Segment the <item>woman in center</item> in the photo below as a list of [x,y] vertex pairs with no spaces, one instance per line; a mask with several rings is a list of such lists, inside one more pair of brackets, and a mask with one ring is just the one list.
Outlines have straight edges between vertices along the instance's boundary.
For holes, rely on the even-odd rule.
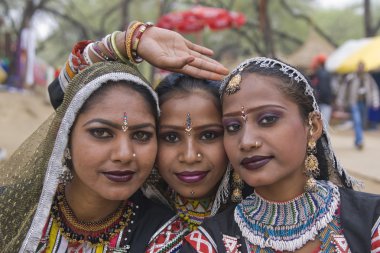
[[[167,226],[163,231],[158,231],[159,235],[155,241],[150,245],[148,252],[160,252],[160,249],[170,249],[174,251],[182,246],[182,237],[197,228],[206,217],[212,216],[225,206],[229,199],[231,171],[223,144],[223,128],[221,118],[221,106],[219,96],[220,82],[199,79],[176,73],[167,76],[158,86],[156,90],[159,98],[161,113],[158,136],[158,153],[156,163],[156,167],[153,171],[153,185],[157,185],[156,189],[145,189],[146,195],[155,198],[171,207],[177,212],[177,216],[171,220],[173,226]],[[235,193],[233,197],[237,200],[240,194],[241,181],[234,183]]]

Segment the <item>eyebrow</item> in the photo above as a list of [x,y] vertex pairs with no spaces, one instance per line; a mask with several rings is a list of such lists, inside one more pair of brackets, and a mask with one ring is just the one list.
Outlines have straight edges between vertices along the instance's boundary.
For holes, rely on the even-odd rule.
[[[268,105],[264,105],[249,109],[245,110],[246,113],[251,113],[249,112],[260,110],[269,107],[273,107],[284,110],[288,110],[284,107],[279,105],[270,104]],[[239,111],[235,111],[228,113],[223,114],[222,117],[226,117],[241,116],[242,113],[240,109]]]
[[[96,118],[88,121],[84,124],[82,125],[84,126],[88,125],[92,123],[99,123],[110,126],[111,127],[117,129],[121,129],[121,124],[114,123],[114,122],[99,118]],[[128,130],[135,130],[150,127],[154,129],[156,129],[155,125],[151,123],[141,123],[143,124],[132,125],[128,125]]]
[[[187,127],[185,125],[181,126],[173,125],[159,125],[159,129],[172,129],[179,130],[183,130]],[[215,127],[219,128],[223,128],[223,125],[221,124],[207,124],[205,125],[198,126],[194,127],[191,127],[195,130],[202,129]]]

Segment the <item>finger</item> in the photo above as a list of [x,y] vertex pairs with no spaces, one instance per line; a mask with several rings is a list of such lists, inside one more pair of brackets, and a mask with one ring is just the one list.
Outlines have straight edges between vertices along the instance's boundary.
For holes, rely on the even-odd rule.
[[191,56],[185,56],[181,57],[162,57],[159,59],[161,63],[160,64],[161,66],[165,66],[165,69],[181,69],[187,65],[192,63],[195,59],[195,57]]
[[188,65],[187,65],[181,69],[171,70],[177,72],[178,72],[192,76],[196,78],[202,79],[213,80],[222,80],[225,76],[214,72],[201,69]]
[[190,55],[194,56],[195,58],[199,58],[199,59],[207,61],[211,63],[220,64],[219,62],[207,56],[206,56],[194,51],[190,51]]
[[204,59],[194,58],[196,59],[188,64],[188,65],[195,68],[202,70],[204,70],[209,72],[213,72],[217,74],[223,75],[227,75],[229,72],[229,70],[224,66],[218,62],[211,62],[203,60]]
[[188,48],[199,53],[204,55],[211,56],[214,54],[213,50],[210,49],[199,45],[195,44],[188,40],[185,40],[185,43]]

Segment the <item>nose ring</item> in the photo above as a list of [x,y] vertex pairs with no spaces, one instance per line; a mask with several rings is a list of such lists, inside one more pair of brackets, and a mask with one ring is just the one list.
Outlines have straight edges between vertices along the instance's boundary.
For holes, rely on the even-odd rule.
[[255,141],[254,149],[255,148],[259,148],[261,146],[261,142],[257,141]]

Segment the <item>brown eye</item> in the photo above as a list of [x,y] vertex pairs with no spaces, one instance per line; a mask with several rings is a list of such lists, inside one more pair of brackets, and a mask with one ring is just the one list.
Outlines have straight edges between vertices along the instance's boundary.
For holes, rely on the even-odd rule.
[[101,128],[97,128],[95,129],[91,129],[89,130],[92,136],[96,137],[97,138],[105,138],[112,137],[112,135],[107,129]]
[[139,131],[133,134],[133,139],[143,142],[146,142],[150,140],[152,136],[152,133],[147,132],[143,131]]
[[166,133],[161,135],[161,138],[166,141],[170,143],[174,143],[179,141],[179,138],[177,134],[176,133],[172,133],[173,132],[169,133]]

